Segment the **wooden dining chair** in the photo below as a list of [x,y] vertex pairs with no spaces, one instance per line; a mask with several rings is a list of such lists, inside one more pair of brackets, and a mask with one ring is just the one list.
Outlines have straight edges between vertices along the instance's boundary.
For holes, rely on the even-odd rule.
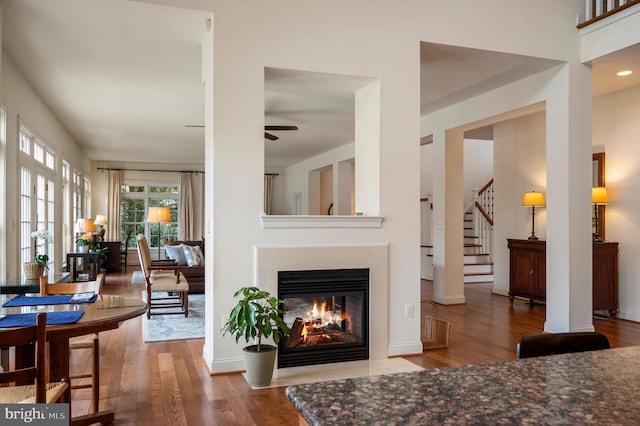
[[128,231],[127,235],[124,242],[122,244],[120,250],[120,268],[124,267],[124,270],[126,273],[127,269],[128,249],[130,241],[132,237],[132,232]]
[[567,333],[547,333],[527,336],[523,336],[517,344],[516,353],[517,359],[559,354],[590,351],[610,348],[610,344],[606,336],[597,332],[569,332]]
[[[91,389],[92,393],[91,400],[91,408],[93,412],[98,411],[100,394],[99,393],[100,384],[99,379],[99,337],[98,333],[90,333],[92,334],[70,338],[69,345],[70,350],[88,349],[92,349],[92,369],[91,374],[79,374],[70,376],[72,390],[81,389]],[[66,295],[92,292],[99,295],[101,291],[104,280],[104,274],[99,273],[94,281],[63,283],[47,283],[47,276],[40,277],[40,295]],[[73,384],[77,380],[82,379],[91,378],[91,384]]]
[[[154,315],[183,314],[188,318],[188,297],[189,285],[187,280],[181,272],[178,264],[171,260],[163,260],[152,263],[148,243],[144,235],[140,234],[137,237],[137,247],[140,264],[146,279],[147,319]],[[168,310],[165,308],[180,308],[180,311]],[[162,296],[156,294],[161,292]]]
[[4,404],[27,403],[45,403],[68,402],[65,395],[69,385],[69,379],[65,378],[60,382],[46,383],[46,312],[36,314],[36,325],[0,330],[0,349],[5,350],[14,348],[16,355],[13,363],[13,369],[0,371],[0,403]]

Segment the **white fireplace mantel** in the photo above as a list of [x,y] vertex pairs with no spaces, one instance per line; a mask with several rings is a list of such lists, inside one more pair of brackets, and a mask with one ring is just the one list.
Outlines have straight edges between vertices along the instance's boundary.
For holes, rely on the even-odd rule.
[[344,215],[261,215],[260,220],[263,228],[381,228],[384,217],[380,216],[366,216],[358,215],[354,216]]
[[388,357],[388,258],[389,245],[385,243],[364,245],[296,246],[255,246],[255,286],[277,295],[278,271],[329,269],[369,268],[370,274],[370,294],[369,307],[371,314],[369,319],[370,341],[370,359],[383,359]]

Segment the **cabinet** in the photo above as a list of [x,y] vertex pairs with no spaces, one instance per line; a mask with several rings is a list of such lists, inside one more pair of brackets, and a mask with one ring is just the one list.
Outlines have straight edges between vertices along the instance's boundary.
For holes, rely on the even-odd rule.
[[509,281],[510,283],[509,294],[510,303],[513,303],[514,296],[528,298],[532,305],[535,301],[546,301],[546,242],[539,240],[520,240],[508,239],[508,247],[510,251],[510,260]]
[[[507,239],[510,253],[509,290],[510,303],[513,303],[514,297],[528,298],[532,305],[535,301],[546,302],[546,241],[536,240],[525,240]],[[618,307],[618,243],[612,242],[593,242],[592,274],[593,284],[593,311],[607,310],[613,318],[617,313]]]
[[120,259],[121,241],[105,241],[100,243],[101,248],[107,248],[108,250],[103,260],[102,267],[107,271],[115,271],[120,269]]

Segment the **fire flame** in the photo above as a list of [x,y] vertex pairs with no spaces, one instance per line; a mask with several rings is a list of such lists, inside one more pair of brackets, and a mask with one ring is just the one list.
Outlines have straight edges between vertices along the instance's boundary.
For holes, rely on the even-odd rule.
[[[341,327],[345,316],[334,315],[330,309],[329,309],[326,300],[319,304],[315,299],[311,310],[306,312],[307,318],[304,324],[303,330],[301,332],[302,341],[306,342],[310,331],[314,329],[320,329],[327,326],[329,324],[335,324]],[[348,323],[349,332],[351,332],[352,325],[350,320]]]

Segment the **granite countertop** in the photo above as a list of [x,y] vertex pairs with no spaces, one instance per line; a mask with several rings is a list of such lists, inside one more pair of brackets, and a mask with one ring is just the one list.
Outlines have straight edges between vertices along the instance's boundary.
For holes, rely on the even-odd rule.
[[534,358],[520,360],[456,367],[429,369],[416,372],[331,381],[289,386],[286,391],[288,399],[310,425],[388,425],[407,424],[416,425],[459,424],[494,425],[500,424],[563,425],[595,424],[600,425],[621,425],[640,424],[640,346]]

